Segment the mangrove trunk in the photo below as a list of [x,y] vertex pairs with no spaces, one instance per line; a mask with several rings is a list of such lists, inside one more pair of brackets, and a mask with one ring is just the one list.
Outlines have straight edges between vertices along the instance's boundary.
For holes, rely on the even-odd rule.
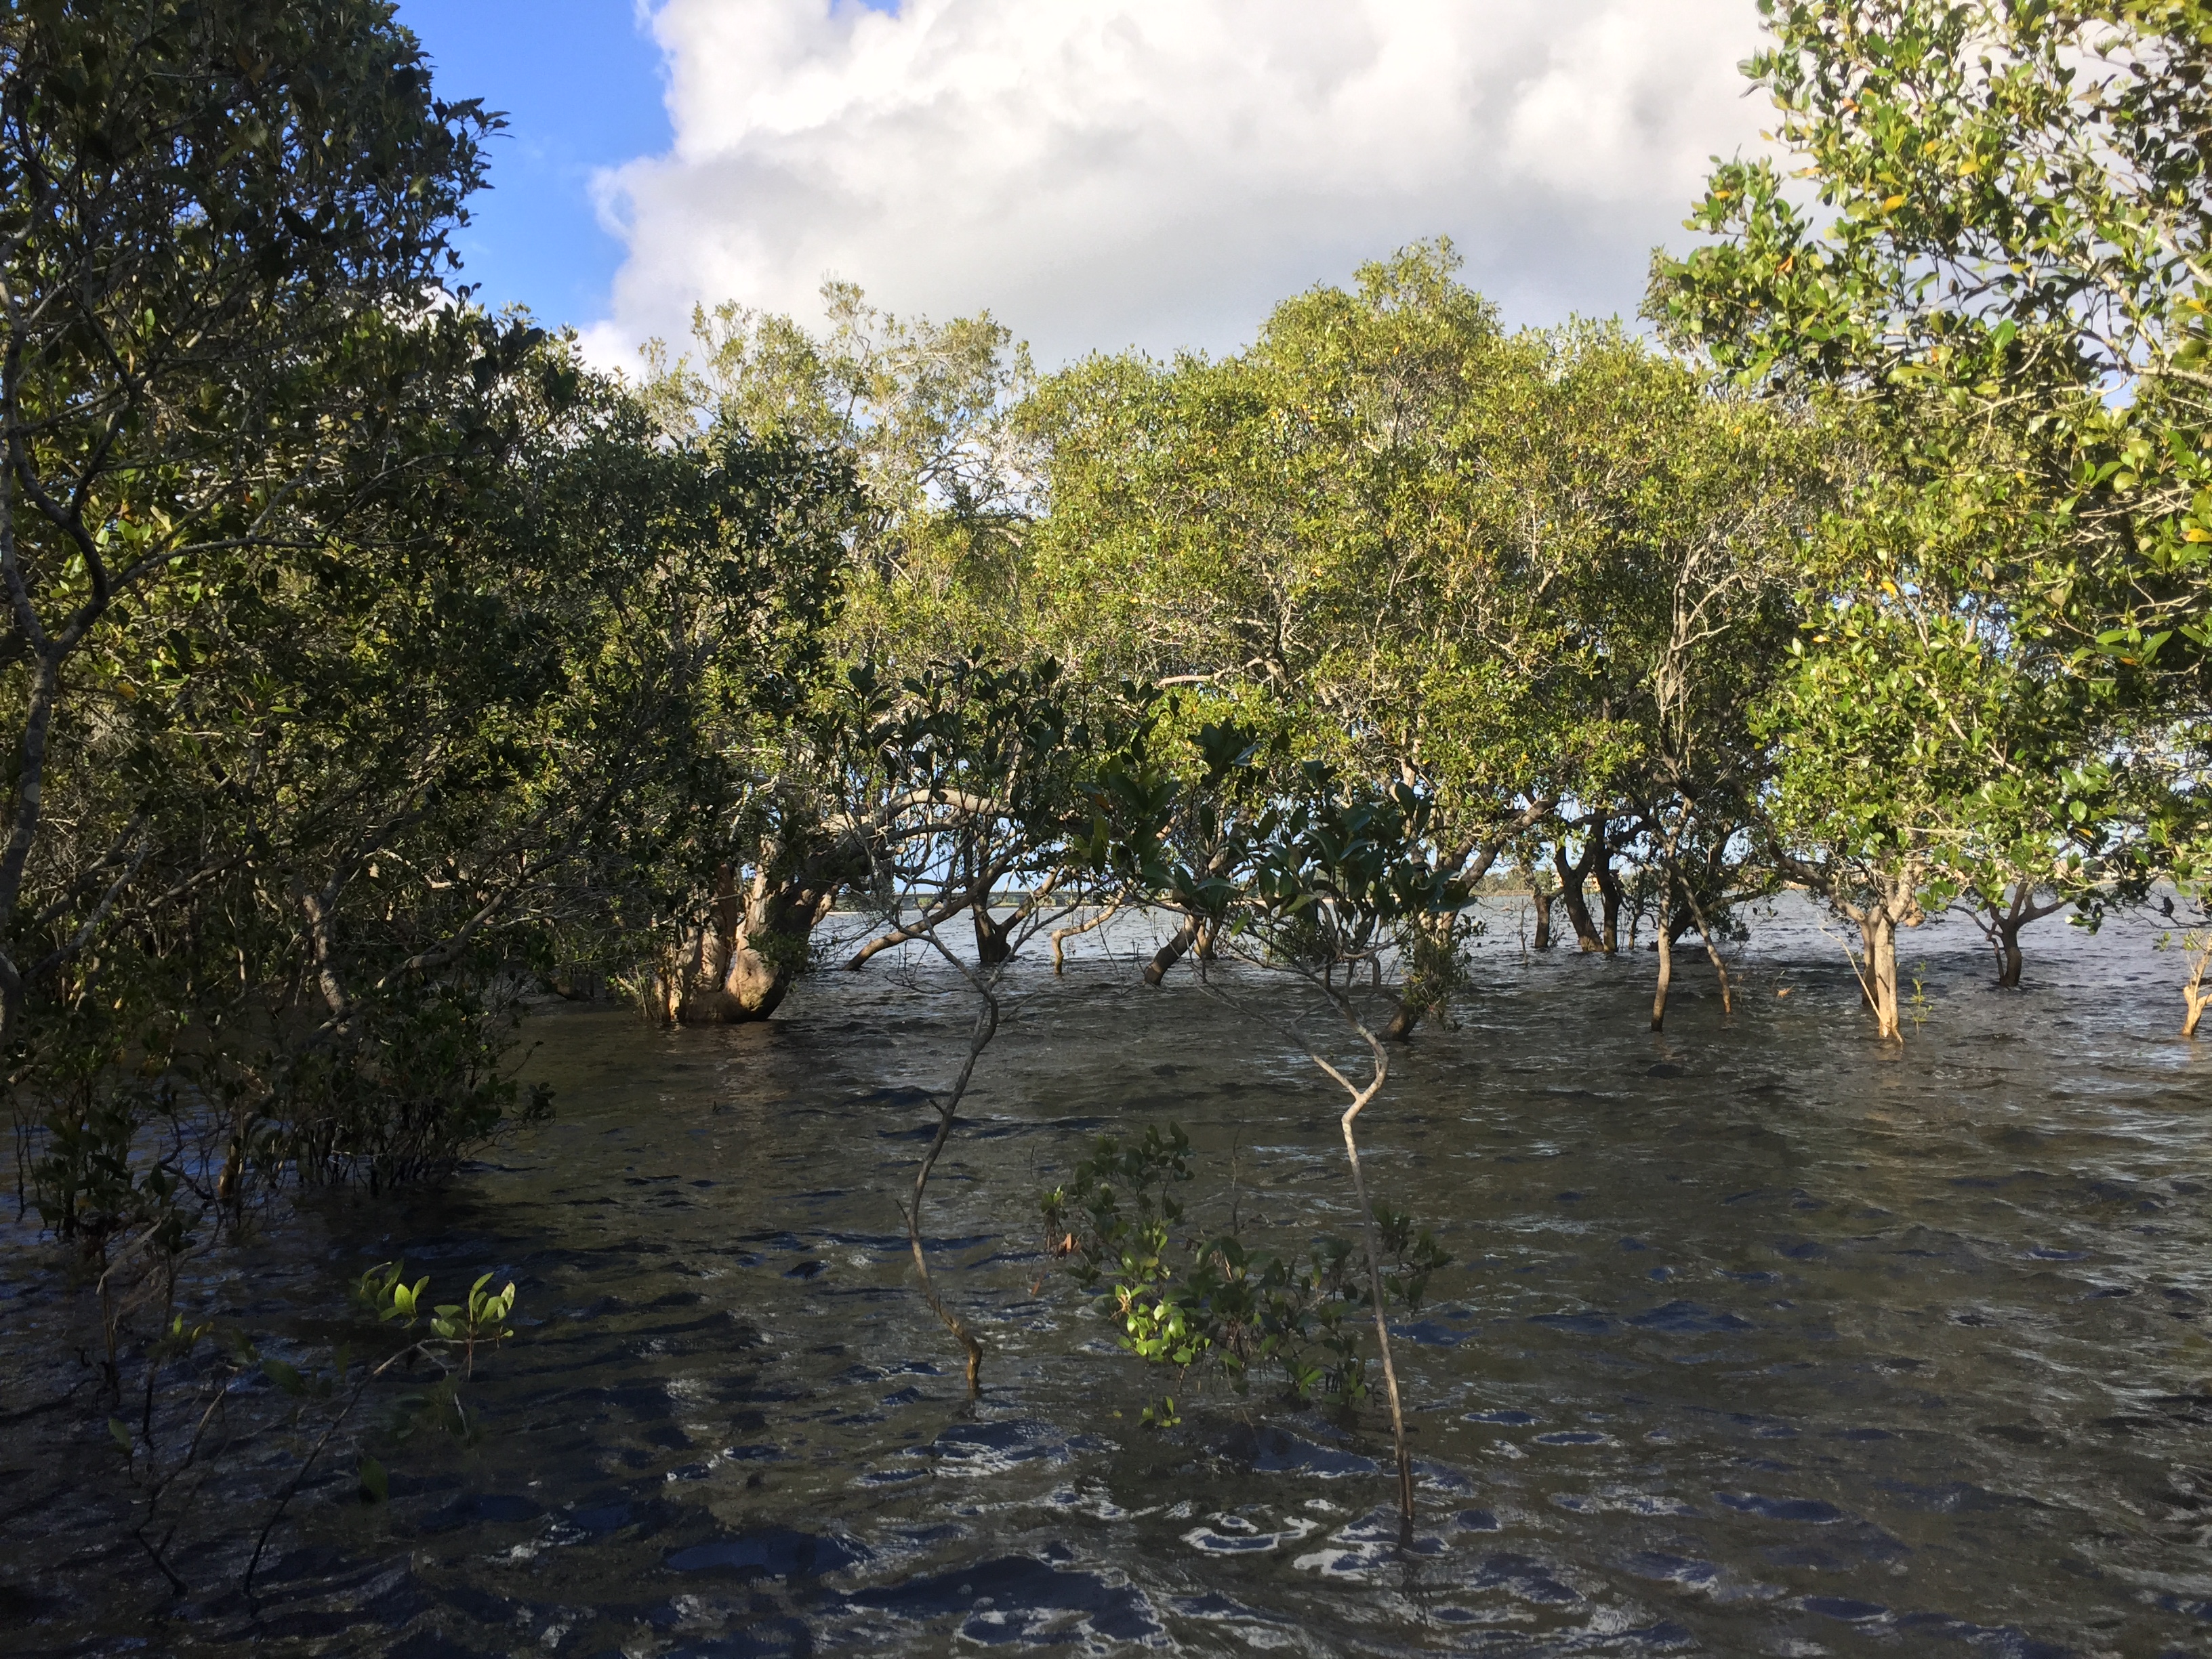
[[1553,861],[1560,884],[1559,898],[1577,939],[1579,950],[1586,954],[1603,951],[1604,945],[1589,912],[1584,895],[1584,885],[1602,842],[1594,836],[1582,860],[1571,865],[1563,845],[1554,847]]
[[766,868],[757,870],[740,891],[730,866],[718,872],[717,890],[708,920],[689,934],[676,965],[677,984],[658,990],[657,998],[674,1020],[685,1024],[739,1024],[767,1018],[775,1011],[809,960],[813,931],[828,915],[837,891],[835,883],[772,879]]

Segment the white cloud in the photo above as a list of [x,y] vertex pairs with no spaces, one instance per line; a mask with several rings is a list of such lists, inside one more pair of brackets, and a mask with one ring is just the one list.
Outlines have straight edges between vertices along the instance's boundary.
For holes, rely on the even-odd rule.
[[588,335],[595,356],[624,358],[645,335],[682,336],[693,302],[731,299],[811,317],[826,274],[856,281],[888,308],[943,318],[988,307],[1032,342],[1044,367],[1093,348],[1230,348],[1247,339],[1273,301],[1425,235],[1450,234],[1468,257],[1467,276],[1520,322],[1635,308],[1651,246],[1673,240],[1711,154],[1753,146],[1766,107],[1735,68],[1759,41],[1753,0],[908,0],[892,15],[842,0],[664,0],[653,23],[669,59],[672,150],[607,174],[604,199],[629,246],[608,318]]

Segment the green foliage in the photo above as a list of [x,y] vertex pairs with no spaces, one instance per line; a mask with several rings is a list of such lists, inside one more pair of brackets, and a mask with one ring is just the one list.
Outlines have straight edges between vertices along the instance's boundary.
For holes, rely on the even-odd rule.
[[1798,203],[1772,162],[1734,162],[1717,170],[1692,223],[1718,239],[1680,260],[1661,258],[1654,301],[1669,325],[1733,369],[1760,378],[1929,392],[1966,415],[2032,399],[2032,415],[2062,426],[2069,447],[2057,459],[2094,492],[2075,508],[2128,513],[2166,568],[2196,568],[2189,508],[2203,401],[2196,374],[2204,353],[2206,183],[2200,146],[2210,91],[2200,66],[2212,15],[2193,0],[2127,0],[2082,6],[1930,3],[1923,0],[1762,0],[1774,44],[1747,66],[1777,105],[1779,141],[1802,158],[1824,215]]
[[41,854],[29,862],[15,938],[33,965],[10,1030],[23,1055],[16,1109],[55,1141],[39,1154],[65,1189],[83,1162],[73,1126],[135,1119],[139,1158],[154,1135],[185,1144],[169,1161],[203,1205],[283,1177],[386,1183],[436,1173],[546,1104],[519,1094],[507,1060],[520,996],[542,974],[611,968],[722,855],[716,830],[750,781],[723,757],[727,727],[787,709],[821,669],[823,629],[835,608],[849,479],[826,458],[731,439],[680,453],[659,447],[635,404],[527,323],[455,311],[414,322],[363,319],[331,372],[374,379],[385,401],[339,475],[292,495],[283,542],[202,552],[194,584],[109,617],[76,651],[94,696],[56,710],[47,729]]
[[[100,785],[123,785],[114,816],[77,847],[55,846],[49,820],[70,823],[76,803],[43,798],[47,769],[103,725],[121,661],[188,673],[190,651],[134,651],[118,634],[173,619],[239,555],[282,544],[293,501],[330,476],[331,441],[371,420],[381,390],[328,372],[367,318],[382,306],[414,317],[447,263],[447,240],[481,173],[480,140],[490,124],[476,105],[436,103],[418,47],[374,0],[216,0],[185,6],[145,2],[108,6],[38,5],[18,10],[0,33],[0,197],[11,368],[0,392],[9,502],[0,554],[7,598],[4,703],[19,784],[0,875],[0,1013],[15,1036],[27,984],[84,951],[145,855],[129,796],[130,744],[106,759]],[[60,671],[86,653],[115,653],[108,662]]]
[[[19,7],[0,28],[0,251],[9,298],[9,374],[0,377],[0,726],[11,788],[0,857],[0,1025],[24,1192],[95,1285],[106,1342],[102,1380],[118,1397],[134,1322],[172,1316],[185,1253],[246,1231],[251,1206],[287,1184],[429,1178],[550,1109],[547,1091],[519,1085],[514,1050],[524,999],[544,982],[606,977],[630,962],[730,857],[726,834],[757,779],[742,737],[792,717],[827,673],[858,495],[849,461],[793,439],[721,430],[672,447],[641,401],[523,315],[490,317],[440,289],[493,118],[433,97],[419,46],[378,0]],[[490,1305],[476,1295],[445,1319],[465,1371]],[[276,1360],[261,1374],[283,1389],[321,1385]]]
[[1543,760],[1533,738],[1563,688],[1556,616],[1536,599],[1546,574],[1516,568],[1512,463],[1534,448],[1520,443],[1544,376],[1540,343],[1502,337],[1491,306],[1450,278],[1457,257],[1443,243],[1363,269],[1357,294],[1322,289],[1280,306],[1251,351],[1230,360],[1095,358],[1045,385],[1034,418],[1052,440],[1051,513],[1037,538],[1045,626],[1090,675],[1202,682],[1211,704],[1199,718],[1285,732],[1300,753],[1378,773],[1401,758],[1450,792],[1472,822],[1539,781]]
[[1434,799],[1403,781],[1378,787],[1317,759],[1286,765],[1235,724],[1210,724],[1178,734],[1175,698],[1127,690],[1116,743],[1084,785],[1089,818],[1073,850],[1104,882],[1201,921],[1222,945],[1345,989],[1357,973],[1379,981],[1384,960],[1403,949],[1413,967],[1412,994],[1436,1001],[1460,987],[1459,948],[1468,927],[1455,920],[1471,899],[1468,884],[1437,853]]
[[1401,924],[1395,933],[1395,953],[1401,965],[1398,996],[1410,1019],[1425,1020],[1449,1027],[1451,1004],[1475,989],[1477,982],[1470,964],[1468,947],[1488,928],[1486,919],[1462,913],[1418,918]]
[[2191,3],[2054,7],[1900,0],[1762,0],[1773,44],[1747,66],[1778,110],[1778,134],[1817,202],[1770,161],[1720,166],[1689,222],[1713,240],[1684,257],[1658,258],[1650,309],[1676,340],[1775,402],[1829,410],[1851,470],[1810,551],[1804,637],[1765,722],[1780,752],[1777,834],[1796,875],[1853,912],[1881,887],[1889,926],[1914,915],[1906,894],[1998,907],[2008,891],[2098,907],[2140,889],[2156,795],[2200,790],[2208,589],[2203,556],[2205,237],[2203,46],[2212,15]]
[[174,1166],[164,1161],[139,1164],[134,1160],[141,1121],[137,1101],[103,1091],[86,1091],[74,1108],[59,1106],[46,1122],[39,1155],[29,1162],[30,1196],[43,1224],[60,1238],[77,1242],[94,1261],[104,1258],[108,1240],[137,1229],[167,1254],[180,1252],[190,1233],[189,1212],[179,1203],[180,1178]]
[[[1102,708],[1097,726],[1052,658],[1010,665],[966,659],[935,663],[894,680],[865,662],[851,669],[837,716],[849,835],[865,860],[866,876],[853,882],[889,929],[920,939],[965,911],[976,934],[979,966],[995,971],[1019,937],[1033,932],[1058,886],[1079,873],[1070,850],[1084,821],[1085,785],[1101,745],[1110,747],[1114,710]],[[994,905],[1012,904],[1012,916],[994,916]]]
[[393,1261],[365,1272],[354,1291],[357,1305],[405,1331],[426,1318],[431,1333],[414,1351],[439,1361],[442,1375],[429,1389],[406,1393],[396,1401],[388,1427],[394,1438],[405,1439],[419,1423],[428,1422],[464,1440],[475,1439],[477,1431],[461,1406],[459,1385],[472,1376],[479,1346],[495,1347],[515,1334],[504,1322],[513,1312],[517,1288],[510,1282],[498,1291],[486,1290],[494,1275],[487,1272],[475,1281],[463,1301],[426,1308],[422,1299],[429,1281],[422,1279],[410,1286],[404,1282],[404,1263]]
[[787,317],[763,313],[732,301],[694,312],[690,350],[672,359],[664,342],[647,345],[647,402],[665,431],[686,444],[703,434],[744,434],[837,457],[852,470],[859,492],[838,635],[843,657],[910,672],[937,659],[1027,655],[1037,643],[1024,623],[1027,534],[1036,514],[1036,438],[1025,426],[1023,404],[1035,380],[1026,349],[987,313],[941,324],[896,317],[870,305],[855,285],[831,280],[822,289],[829,328],[814,335]]
[[1036,418],[1051,438],[1051,512],[1035,538],[1043,625],[1083,674],[1203,686],[1185,702],[1188,724],[1228,723],[1361,777],[1409,782],[1433,799],[1440,854],[1479,873],[1505,842],[1568,799],[1607,808],[1629,794],[1650,803],[1689,789],[1741,818],[1759,782],[1759,749],[1745,730],[1749,710],[1796,620],[1793,539],[1826,485],[1813,424],[1744,397],[1712,398],[1692,372],[1604,325],[1504,335],[1490,306],[1456,281],[1457,254],[1440,241],[1362,268],[1355,290],[1320,289],[1280,305],[1250,350],[1229,359],[1093,358],[1041,386]]
[[[321,1459],[344,1434],[357,1409],[380,1379],[426,1368],[435,1376],[393,1397],[383,1433],[398,1441],[431,1425],[467,1443],[478,1437],[478,1426],[462,1402],[459,1389],[472,1374],[477,1350],[510,1340],[515,1285],[490,1291],[491,1273],[479,1277],[463,1302],[427,1308],[428,1279],[407,1284],[403,1264],[391,1261],[365,1271],[352,1291],[356,1309],[408,1334],[427,1318],[430,1329],[379,1358],[357,1358],[351,1343],[290,1359],[265,1352],[241,1329],[174,1316],[145,1347],[143,1401],[136,1425],[116,1416],[106,1425],[141,1502],[130,1532],[180,1595],[191,1588],[170,1563],[211,1470],[276,1440],[295,1446],[291,1477],[268,1498],[242,1582],[247,1596],[270,1537]],[[386,1501],[390,1482],[385,1465],[362,1446],[355,1435],[356,1492],[364,1504]],[[261,1382],[284,1405],[275,1412],[257,1402]],[[240,1524],[230,1515],[213,1523],[225,1528]]]
[[[1131,1140],[1103,1136],[1066,1184],[1042,1195],[1041,1208],[1051,1248],[1078,1286],[1097,1296],[1100,1312],[1115,1323],[1122,1348],[1178,1375],[1218,1373],[1240,1396],[1249,1391],[1255,1375],[1279,1374],[1285,1397],[1348,1405],[1366,1395],[1373,1293],[1352,1243],[1330,1236],[1316,1240],[1301,1260],[1253,1250],[1236,1226],[1203,1237],[1189,1230],[1177,1189],[1192,1180],[1189,1141],[1180,1126],[1154,1126]],[[1416,1232],[1410,1216],[1376,1207],[1384,1264],[1381,1300],[1410,1315],[1418,1309],[1432,1274],[1450,1261],[1427,1229]],[[1145,1412],[1146,1426],[1169,1426],[1180,1419],[1172,1396]]]

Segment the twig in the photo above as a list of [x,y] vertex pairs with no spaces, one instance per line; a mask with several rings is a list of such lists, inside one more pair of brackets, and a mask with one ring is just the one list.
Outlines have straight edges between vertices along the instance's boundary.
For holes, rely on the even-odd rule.
[[365,1369],[362,1380],[337,1416],[331,1420],[277,1500],[276,1504],[262,1528],[243,1577],[241,1588],[249,1606],[252,1606],[252,1582],[270,1534],[329,1442],[350,1415],[371,1382],[404,1359],[419,1356],[434,1359],[427,1341],[419,1341],[395,1353],[372,1369]]
[[1339,1121],[1364,1224],[1364,1238],[1370,1279],[1370,1297],[1395,1443],[1402,1543],[1409,1541],[1414,1517],[1414,1496],[1410,1456],[1388,1326],[1379,1231],[1365,1184],[1355,1127],[1358,1116],[1378,1096],[1389,1076],[1388,1050],[1331,981],[1304,970],[1295,970],[1325,997],[1369,1049],[1374,1071],[1365,1086],[1356,1085],[1337,1066],[1319,1053],[1294,1024],[1287,1024],[1230,995],[1216,983],[1200,962],[1196,976],[1208,995],[1281,1035],[1352,1097]]

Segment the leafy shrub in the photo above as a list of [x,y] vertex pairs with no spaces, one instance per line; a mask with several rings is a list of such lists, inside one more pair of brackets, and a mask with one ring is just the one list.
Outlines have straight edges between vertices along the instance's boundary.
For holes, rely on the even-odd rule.
[[[1352,1242],[1328,1235],[1315,1240],[1302,1258],[1249,1249],[1237,1224],[1209,1236],[1188,1231],[1176,1189],[1192,1180],[1190,1142],[1180,1125],[1155,1126],[1127,1141],[1103,1136],[1066,1185],[1043,1194],[1041,1206],[1053,1252],[1117,1327],[1122,1347],[1182,1376],[1218,1372],[1239,1395],[1249,1395],[1255,1376],[1278,1372],[1286,1398],[1350,1405],[1368,1393],[1366,1345],[1373,1337],[1372,1298],[1363,1253]],[[1410,1314],[1419,1307],[1431,1275],[1450,1261],[1428,1229],[1416,1231],[1411,1216],[1377,1205],[1385,1302]],[[1172,1395],[1144,1413],[1147,1425],[1165,1426],[1178,1419]]]

